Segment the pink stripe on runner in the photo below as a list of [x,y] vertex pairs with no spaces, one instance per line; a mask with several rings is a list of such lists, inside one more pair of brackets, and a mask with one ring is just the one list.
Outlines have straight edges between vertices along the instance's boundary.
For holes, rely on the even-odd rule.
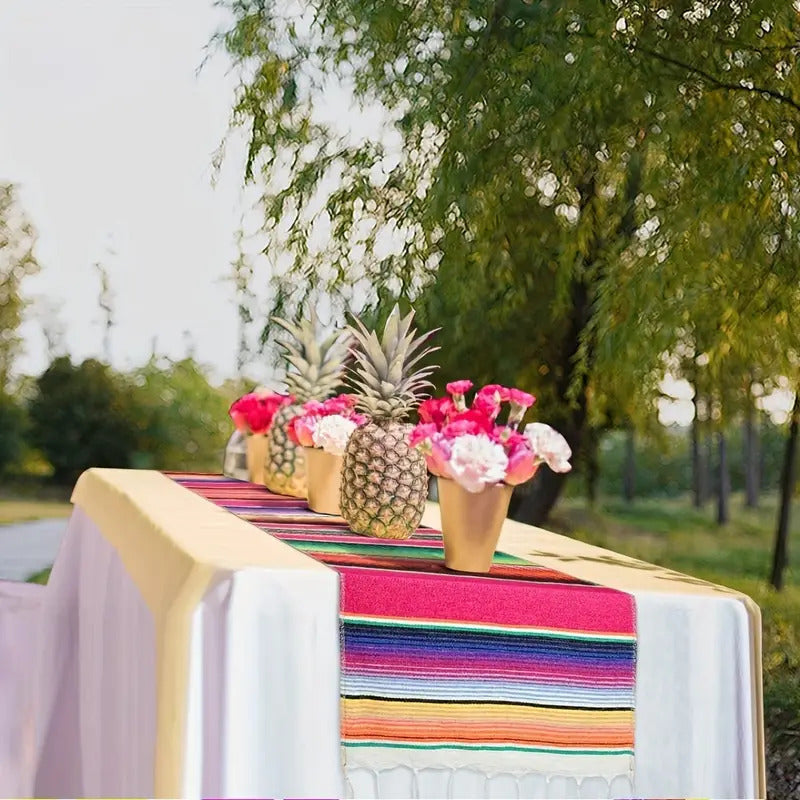
[[[377,648],[374,652],[355,657],[346,651],[343,661],[345,668],[359,674],[384,676],[399,675],[430,675],[432,671],[441,677],[470,679],[475,677],[516,679],[539,683],[562,683],[566,681],[586,686],[630,686],[630,663],[624,662],[616,666],[606,663],[565,666],[564,660],[556,657],[540,662],[529,659],[508,659],[505,666],[490,657],[479,659],[460,660],[440,657],[435,650],[425,659],[409,657],[402,653],[395,655],[386,653],[384,648]],[[376,652],[380,654],[380,660],[376,664]]]
[[551,584],[538,587],[534,597],[527,582],[505,579],[500,591],[495,579],[453,575],[444,580],[439,575],[418,573],[402,573],[402,580],[398,580],[398,573],[391,570],[375,570],[356,567],[336,567],[342,578],[342,612],[348,614],[393,618],[453,621],[574,630],[601,633],[633,633],[635,629],[633,606],[629,596],[615,590],[596,586]]

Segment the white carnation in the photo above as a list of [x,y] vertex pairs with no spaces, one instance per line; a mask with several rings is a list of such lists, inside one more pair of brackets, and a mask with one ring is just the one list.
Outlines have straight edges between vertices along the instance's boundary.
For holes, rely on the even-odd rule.
[[357,426],[355,422],[340,415],[329,415],[321,418],[315,427],[313,435],[315,446],[323,448],[326,452],[336,455],[343,455],[350,435]]
[[453,441],[450,459],[448,464],[452,477],[469,492],[476,493],[487,487],[502,482],[505,477],[508,465],[508,459],[503,447],[485,435],[464,434]]
[[551,427],[542,423],[531,423],[526,426],[524,434],[529,441],[532,449],[537,458],[545,462],[552,471],[564,473],[572,470],[569,461],[572,454],[571,449],[563,436]]

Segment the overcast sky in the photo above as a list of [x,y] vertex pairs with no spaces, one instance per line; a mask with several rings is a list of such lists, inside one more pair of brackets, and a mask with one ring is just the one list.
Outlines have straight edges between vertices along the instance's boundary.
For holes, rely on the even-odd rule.
[[[235,233],[245,204],[240,194],[241,147],[235,144],[216,188],[211,186],[211,157],[226,131],[233,84],[225,58],[217,56],[197,75],[206,44],[222,19],[208,0],[27,0],[0,3],[0,179],[18,182],[25,208],[39,232],[38,256],[44,270],[25,286],[28,293],[60,304],[68,351],[76,358],[102,354],[102,327],[97,301],[100,281],[92,263],[102,259],[110,274],[117,323],[112,335],[112,361],[125,368],[146,360],[156,336],[158,350],[173,357],[184,354],[189,330],[199,358],[213,366],[218,376],[234,373],[237,325],[231,287],[221,282],[235,254]],[[19,370],[35,374],[47,364],[41,327],[32,316],[25,327],[26,351]]]

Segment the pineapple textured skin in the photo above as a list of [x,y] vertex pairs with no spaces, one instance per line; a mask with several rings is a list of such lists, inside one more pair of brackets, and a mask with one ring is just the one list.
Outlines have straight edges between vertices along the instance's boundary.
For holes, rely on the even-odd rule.
[[408,539],[420,524],[427,497],[428,475],[424,456],[417,450],[408,446],[407,437],[412,425],[393,420],[383,421],[373,420],[355,430],[351,436],[344,454],[340,495],[341,514],[355,533],[389,539]]
[[287,428],[289,421],[301,411],[301,404],[290,404],[278,409],[268,433],[268,450],[269,456],[264,476],[265,484],[270,491],[280,494],[303,498],[307,497],[307,487],[304,450],[289,439]]
[[410,537],[420,523],[427,499],[428,475],[424,455],[408,445],[408,436],[412,427],[407,421],[409,414],[419,403],[430,383],[427,379],[436,368],[432,366],[421,366],[420,362],[436,349],[426,346],[434,331],[418,335],[412,327],[414,312],[402,316],[396,305],[388,317],[381,336],[369,330],[357,318],[348,329],[356,345],[353,350],[354,364],[349,371],[348,381],[358,397],[357,407],[371,419],[351,434],[344,454],[341,480],[340,505],[342,515],[355,533],[387,539],[405,539]]
[[269,457],[265,471],[265,484],[272,492],[301,498],[307,498],[307,478],[303,448],[293,444],[288,435],[288,422],[302,410],[302,404],[310,400],[323,400],[334,394],[341,385],[347,357],[348,344],[341,331],[334,331],[325,341],[317,342],[317,318],[312,309],[308,318],[297,325],[276,317],[271,320],[286,331],[290,338],[280,342],[288,368],[285,380],[288,390],[295,402],[281,408],[274,417],[268,435]]

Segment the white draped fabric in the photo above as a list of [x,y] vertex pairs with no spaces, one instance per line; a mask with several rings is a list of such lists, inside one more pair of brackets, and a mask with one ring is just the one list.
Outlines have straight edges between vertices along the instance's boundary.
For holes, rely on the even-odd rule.
[[36,764],[35,713],[36,684],[31,667],[36,663],[39,640],[39,624],[46,589],[40,585],[0,581],[0,797],[22,797],[30,795],[31,779]]
[[[740,597],[635,590],[638,636],[635,781],[605,781],[587,776],[581,780],[557,774],[485,775],[469,769],[341,768],[339,738],[339,653],[337,584],[314,573],[261,568],[231,571],[220,568],[192,616],[183,794],[187,797],[626,797],[757,797],[759,789],[751,623]],[[76,507],[47,589],[0,583],[0,796],[153,797],[157,707],[156,676],[157,649],[153,618],[137,586],[106,536],[81,508]]]
[[[252,570],[220,572],[193,615],[183,797],[264,796],[264,787],[270,787],[270,796],[341,797],[338,734],[338,600],[333,581],[318,581],[287,571]],[[30,791],[34,796],[105,797],[153,797],[156,720],[156,640],[150,612],[114,550],[81,509],[75,509],[51,578],[43,610],[41,668],[36,683],[39,694],[38,721],[40,755]],[[314,768],[308,769],[308,758],[314,753]]]

